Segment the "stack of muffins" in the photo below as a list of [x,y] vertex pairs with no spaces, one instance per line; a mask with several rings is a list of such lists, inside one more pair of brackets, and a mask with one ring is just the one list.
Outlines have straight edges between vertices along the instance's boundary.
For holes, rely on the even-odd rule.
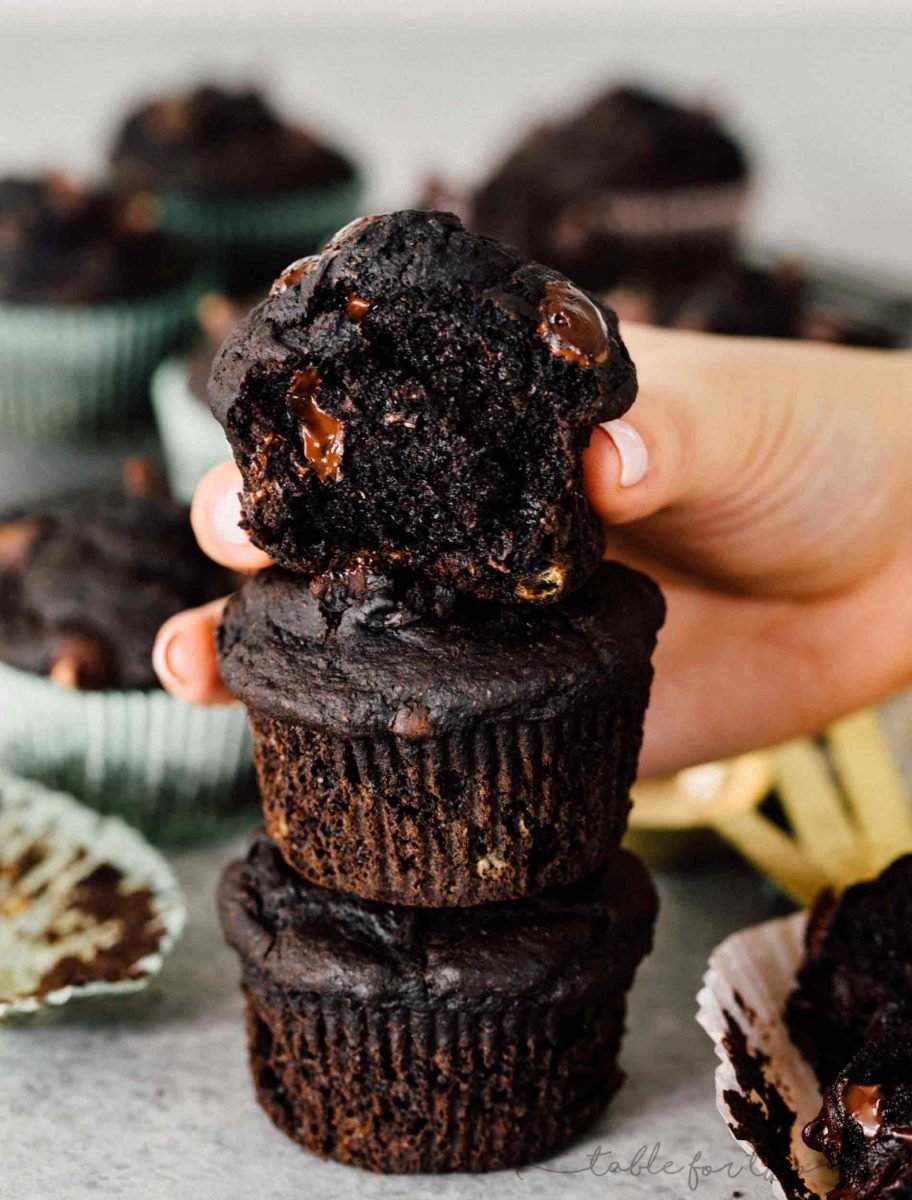
[[611,312],[559,275],[486,238],[469,234],[451,214],[402,212],[352,222],[317,255],[294,263],[225,343],[214,365],[209,395],[242,471],[244,527],[278,564],[250,581],[228,604],[218,639],[221,673],[251,714],[266,829],[222,877],[220,905],[225,934],[241,959],[253,1075],[261,1103],[280,1129],[316,1153],[383,1172],[480,1171],[532,1161],[555,1151],[583,1130],[616,1089],[627,990],[651,940],[657,898],[644,867],[621,849],[651,678],[650,657],[665,609],[656,585],[635,571],[602,562],[603,534],[584,497],[581,459],[593,424],[618,417],[634,400],[637,378]]

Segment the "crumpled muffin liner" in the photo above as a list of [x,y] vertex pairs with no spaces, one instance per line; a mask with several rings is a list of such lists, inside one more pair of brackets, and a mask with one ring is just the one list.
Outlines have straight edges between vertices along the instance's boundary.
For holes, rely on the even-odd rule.
[[190,705],[158,689],[140,690],[75,691],[64,688],[47,678],[0,664],[0,763],[14,771],[69,792],[103,812],[116,813],[158,841],[192,841],[217,832],[226,817],[243,810],[253,800],[251,741],[244,709],[239,705],[204,707]]
[[186,917],[185,902],[172,870],[162,856],[118,818],[102,818],[69,797],[0,770],[0,1017],[33,1012],[44,1005],[60,1005],[75,997],[135,991],[147,985],[182,932]]
[[824,1197],[836,1181],[836,1173],[828,1167],[823,1156],[804,1145],[801,1136],[802,1127],[820,1111],[821,1095],[814,1072],[791,1041],[782,1015],[802,958],[807,912],[801,912],[734,933],[713,951],[698,999],[697,1021],[711,1038],[720,1062],[715,1074],[717,1108],[736,1140],[748,1154],[755,1154],[775,1178],[774,1191],[780,1197],[795,1200]]
[[184,346],[196,328],[195,307],[206,287],[200,281],[150,298],[81,306],[62,306],[0,302],[0,437],[24,441],[69,440],[110,432],[126,432],[150,423],[148,392],[151,375],[160,360]]
[[223,430],[205,402],[191,392],[189,385],[189,361],[185,358],[173,358],[161,363],[153,377],[151,389],[152,403],[163,449],[170,488],[176,497],[187,503],[191,501],[197,483],[213,467],[231,458],[231,451]]

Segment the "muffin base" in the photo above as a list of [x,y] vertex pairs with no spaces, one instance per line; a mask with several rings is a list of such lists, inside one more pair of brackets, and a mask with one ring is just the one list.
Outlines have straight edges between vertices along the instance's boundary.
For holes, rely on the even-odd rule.
[[244,986],[251,1067],[259,1102],[282,1132],[317,1155],[382,1173],[480,1172],[518,1166],[551,1155],[579,1135],[604,1107],[623,1080],[616,1061],[624,1027],[625,1003],[622,996],[602,1005],[571,1008],[518,1006],[491,1010],[372,1008],[341,999],[299,998],[294,1004],[249,980]]
[[623,708],[604,696],[565,716],[541,721],[481,722],[469,730],[426,739],[339,737],[282,719],[252,715],[256,763],[267,831],[291,866],[310,881],[368,899],[428,906],[465,905],[520,898],[582,877],[606,860],[624,835],[641,739],[641,716],[647,698],[627,695]]

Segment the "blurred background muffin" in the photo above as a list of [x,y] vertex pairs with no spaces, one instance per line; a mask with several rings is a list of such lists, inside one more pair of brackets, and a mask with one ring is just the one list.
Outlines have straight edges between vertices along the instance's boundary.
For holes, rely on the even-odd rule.
[[739,141],[707,110],[682,105],[639,87],[614,87],[570,117],[534,128],[471,199],[472,222],[476,230],[521,247],[525,252],[592,289],[609,289],[621,281],[670,288],[705,274],[731,258],[747,202],[750,171],[748,158]]
[[179,610],[211,601],[231,590],[235,577],[209,560],[196,546],[186,509],[158,493],[156,475],[143,459],[125,463],[123,487],[84,492],[8,514],[0,528],[0,762],[17,772],[71,792],[98,808],[118,813],[158,837],[172,839],[202,834],[242,800],[251,757],[243,710],[234,706],[202,710],[182,703],[160,689],[151,661],[154,637],[162,622]]
[[141,210],[131,201],[105,190],[82,187],[61,174],[48,174],[40,178],[0,178],[0,431],[7,438],[45,439],[82,437],[115,430],[125,431],[148,419],[147,393],[149,377],[159,361],[185,340],[193,324],[193,308],[199,292],[195,255],[184,241],[150,229]]
[[116,136],[110,154],[111,173],[118,187],[145,200],[151,218],[163,229],[189,237],[211,263],[221,287],[241,295],[268,284],[289,262],[315,249],[324,238],[355,215],[361,194],[361,179],[352,160],[309,130],[281,119],[260,92],[252,89],[233,90],[206,84],[187,94],[153,98],[128,115]]

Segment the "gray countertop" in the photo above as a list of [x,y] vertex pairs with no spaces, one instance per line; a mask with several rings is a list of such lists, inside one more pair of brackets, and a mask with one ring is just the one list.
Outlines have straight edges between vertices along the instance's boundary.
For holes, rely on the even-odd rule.
[[55,1012],[0,1027],[0,1196],[5,1200],[90,1200],[140,1196],[148,1200],[333,1200],[354,1195],[395,1200],[453,1200],[483,1195],[488,1200],[596,1200],[598,1196],[683,1197],[693,1193],[710,1200],[769,1196],[769,1188],[731,1139],[716,1110],[713,1089],[714,1054],[710,1042],[696,1024],[694,999],[710,949],[730,932],[783,910],[759,878],[734,863],[660,880],[662,906],[655,951],[643,967],[631,998],[628,1036],[621,1059],[629,1077],[615,1101],[584,1140],[553,1161],[522,1171],[483,1176],[375,1177],[314,1158],[285,1139],[257,1107],[248,1078],[236,959],[222,944],[212,896],[221,865],[244,844],[241,840],[174,857],[189,902],[190,924],[178,948],[147,992],[115,999],[74,1002]]

